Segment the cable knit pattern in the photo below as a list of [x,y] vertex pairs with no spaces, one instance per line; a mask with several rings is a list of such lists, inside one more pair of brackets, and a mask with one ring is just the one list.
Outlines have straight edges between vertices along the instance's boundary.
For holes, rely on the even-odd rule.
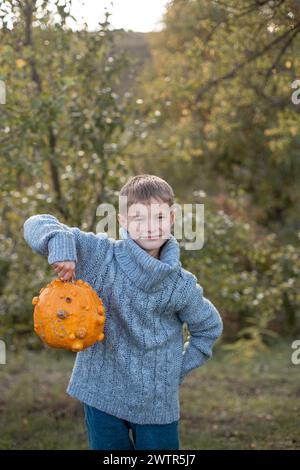
[[[76,261],[76,278],[85,280],[95,289],[103,302],[106,310],[105,339],[76,354],[75,363],[66,392],[79,400],[117,417],[139,424],[168,424],[180,418],[179,386],[191,370],[204,364],[212,355],[213,344],[222,333],[223,325],[219,312],[211,302],[203,296],[203,290],[196,277],[181,266],[179,243],[172,234],[160,250],[160,259],[153,258],[133,240],[125,229],[120,227],[120,240],[109,238],[106,233],[96,234],[65,225],[52,215],[40,214],[28,218],[24,224],[24,238],[34,252],[48,257],[48,263],[70,260]],[[189,341],[184,345],[183,323],[187,324],[190,335]]]

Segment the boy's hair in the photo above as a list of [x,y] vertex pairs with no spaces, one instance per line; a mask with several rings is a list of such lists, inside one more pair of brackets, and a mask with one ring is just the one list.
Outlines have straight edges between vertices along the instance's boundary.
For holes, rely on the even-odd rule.
[[124,213],[126,207],[123,206],[123,200],[120,204],[120,196],[127,196],[127,210],[132,204],[139,203],[145,203],[149,202],[151,198],[159,199],[171,206],[174,204],[174,193],[172,187],[164,180],[158,176],[147,174],[142,174],[130,178],[127,183],[123,186],[119,192],[119,202],[120,212]]

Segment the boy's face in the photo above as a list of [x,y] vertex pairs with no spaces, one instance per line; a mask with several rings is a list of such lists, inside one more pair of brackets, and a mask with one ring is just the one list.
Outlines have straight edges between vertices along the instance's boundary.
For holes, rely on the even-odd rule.
[[157,199],[152,198],[148,203],[136,203],[131,205],[128,209],[128,215],[127,219],[122,214],[118,214],[118,218],[120,225],[127,229],[130,235],[140,246],[146,250],[158,250],[166,241],[170,235],[172,226],[174,223],[174,212],[167,203],[164,202]]

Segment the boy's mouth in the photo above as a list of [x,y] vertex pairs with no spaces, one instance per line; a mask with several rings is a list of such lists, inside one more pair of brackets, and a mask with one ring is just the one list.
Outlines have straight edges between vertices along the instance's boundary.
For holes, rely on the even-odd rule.
[[154,237],[155,236],[151,237],[153,236],[149,237],[141,237],[142,239],[149,240],[157,240],[161,237],[158,236]]

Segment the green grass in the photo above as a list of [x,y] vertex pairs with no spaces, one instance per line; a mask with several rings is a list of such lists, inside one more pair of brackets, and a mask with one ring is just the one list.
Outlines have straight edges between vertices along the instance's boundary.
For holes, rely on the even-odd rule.
[[65,391],[70,375],[75,356],[64,351],[46,349],[38,352],[25,351],[21,354],[8,353],[7,365],[1,366],[0,401],[0,449],[86,449],[87,445],[83,419],[83,411],[80,402],[69,397]]
[[[186,377],[181,387],[181,407],[180,436],[182,449],[300,449],[299,425],[300,389],[299,379],[300,367],[293,365],[290,361],[291,352],[290,343],[281,343],[269,351],[260,354],[257,359],[243,363],[232,363],[228,354],[219,349],[215,352],[214,357],[202,367],[194,370]],[[65,391],[71,372],[75,356],[64,351],[45,349],[41,351],[8,352],[7,365],[0,367],[1,380],[0,385],[0,449],[86,449],[87,445],[82,406],[78,401],[68,396]]]
[[296,366],[291,363],[291,348],[290,343],[280,343],[277,347],[262,353],[254,360],[238,364],[231,361],[228,355],[219,350],[209,362],[202,367],[191,372],[183,382],[181,396],[182,412],[181,421],[182,449],[300,449],[299,416],[299,409],[300,385],[299,380],[300,366]]

